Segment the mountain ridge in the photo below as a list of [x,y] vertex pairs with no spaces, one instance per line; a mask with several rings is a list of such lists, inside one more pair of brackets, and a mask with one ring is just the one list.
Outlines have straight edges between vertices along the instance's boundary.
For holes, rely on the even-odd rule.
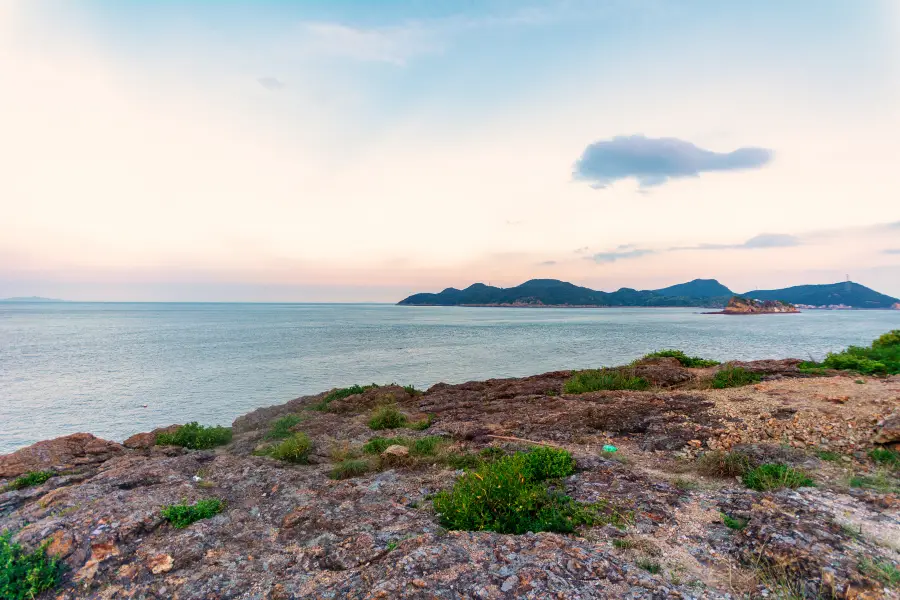
[[653,290],[638,290],[623,287],[613,292],[600,291],[554,279],[531,279],[515,287],[501,288],[476,282],[462,290],[450,287],[438,293],[416,293],[400,301],[399,305],[465,306],[535,306],[634,307],[724,307],[732,296],[741,296],[764,301],[779,301],[809,306],[841,306],[853,308],[869,308],[888,309],[899,300],[853,282],[794,286],[776,290],[758,290],[737,294],[715,279],[698,279]]

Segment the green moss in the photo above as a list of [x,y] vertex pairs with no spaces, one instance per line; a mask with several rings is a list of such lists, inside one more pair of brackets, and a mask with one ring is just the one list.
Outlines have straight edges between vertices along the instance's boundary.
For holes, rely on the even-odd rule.
[[579,525],[590,525],[608,522],[621,524],[623,518],[604,503],[583,504],[549,488],[544,481],[549,478],[566,476],[574,472],[574,461],[567,451],[549,448],[541,448],[525,453],[518,453],[481,466],[458,479],[452,490],[440,492],[432,499],[442,525],[450,529],[478,531],[485,530],[517,534],[544,531],[569,532]]
[[31,600],[45,591],[56,587],[60,579],[62,567],[58,559],[47,555],[47,542],[32,552],[28,553],[17,543],[12,542],[10,532],[3,532],[0,536],[0,598],[7,600]]
[[292,433],[291,429],[304,420],[302,416],[294,414],[289,414],[274,421],[270,430],[266,435],[266,439],[283,439],[289,437]]
[[232,428],[217,426],[202,426],[197,421],[184,424],[172,433],[163,433],[158,435],[156,439],[156,445],[168,445],[179,446],[191,449],[207,449],[226,444],[232,440]]
[[668,349],[658,351],[645,355],[643,359],[654,358],[659,358],[663,357],[676,358],[684,367],[691,368],[698,368],[714,366],[720,364],[718,361],[689,356],[680,350]]
[[42,484],[56,475],[53,471],[32,471],[20,476],[5,486],[5,490],[19,490]]
[[747,370],[741,367],[736,367],[728,366],[716,372],[710,387],[720,389],[737,387],[758,383],[762,380],[760,375]]
[[214,498],[200,500],[192,505],[183,504],[170,505],[163,508],[161,512],[162,516],[167,520],[176,528],[182,529],[187,527],[197,521],[204,519],[210,518],[221,512],[224,507],[224,503],[220,499]]
[[734,518],[722,512],[723,523],[730,529],[734,530],[739,531],[745,528],[748,522],[746,519]]
[[345,388],[338,388],[333,390],[324,396],[319,402],[308,407],[310,410],[327,411],[329,404],[335,400],[343,399],[356,394],[360,394],[372,389],[378,388],[378,384],[372,384],[363,386],[355,385]]
[[267,453],[272,457],[283,461],[301,464],[307,464],[309,455],[312,448],[312,443],[308,435],[302,432],[296,432],[271,448]]
[[407,417],[395,407],[391,406],[383,406],[375,411],[368,424],[371,429],[376,430],[392,429],[404,427],[408,424]]
[[564,383],[564,394],[580,394],[603,390],[646,390],[651,386],[646,379],[634,376],[620,370],[612,369],[594,369],[575,372],[570,379]]
[[362,475],[370,470],[371,466],[368,461],[360,459],[349,459],[341,462],[333,467],[329,474],[330,478],[339,480],[346,479]]
[[803,472],[783,464],[769,463],[760,466],[744,474],[743,482],[748,488],[760,491],[765,491],[783,488],[796,488],[813,486],[814,482]]

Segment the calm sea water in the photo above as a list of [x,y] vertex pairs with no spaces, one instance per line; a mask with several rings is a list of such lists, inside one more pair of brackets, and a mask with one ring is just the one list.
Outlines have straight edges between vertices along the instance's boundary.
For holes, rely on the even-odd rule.
[[801,314],[741,317],[699,314],[698,309],[566,309],[403,307],[389,305],[108,303],[0,304],[0,454],[37,441],[83,430],[114,441],[157,426],[196,420],[208,424],[226,424],[250,410],[338,386],[369,382],[413,384],[422,389],[434,383],[535,374],[551,370],[622,364],[652,350],[670,347],[717,359],[749,359],[783,357],[817,358],[850,344],[865,344],[887,330],[900,328],[900,311],[814,311]]

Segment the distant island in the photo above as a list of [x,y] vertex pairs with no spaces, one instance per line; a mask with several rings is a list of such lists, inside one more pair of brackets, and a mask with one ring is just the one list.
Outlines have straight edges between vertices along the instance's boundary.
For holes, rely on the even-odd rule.
[[758,300],[740,297],[741,296],[733,296],[730,300],[721,314],[739,315],[758,314],[777,314],[796,313],[801,312],[795,305],[778,300]]
[[9,303],[51,303],[66,302],[65,300],[35,296],[29,296],[25,297],[13,297],[2,299],[0,299],[0,302]]
[[860,284],[848,281],[831,284],[797,286],[773,290],[755,290],[738,294],[714,279],[700,279],[655,290],[640,290],[621,288],[614,292],[597,291],[555,279],[533,279],[515,287],[502,288],[476,283],[464,289],[448,288],[438,293],[418,293],[401,300],[398,305],[429,306],[561,307],[693,307],[724,308],[734,296],[760,301],[778,301],[793,305],[799,309],[891,309],[900,305],[900,300],[880,293]]

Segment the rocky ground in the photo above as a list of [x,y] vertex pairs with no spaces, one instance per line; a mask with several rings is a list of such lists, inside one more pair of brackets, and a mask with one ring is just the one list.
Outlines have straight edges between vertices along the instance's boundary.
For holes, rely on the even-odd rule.
[[[453,385],[439,384],[422,393],[390,385],[331,402],[326,411],[308,410],[324,399],[325,393],[262,409],[236,419],[229,445],[198,451],[152,445],[156,434],[138,434],[122,445],[79,434],[41,443],[0,458],[0,487],[30,471],[53,470],[58,475],[37,486],[0,493],[0,527],[29,549],[49,542],[47,552],[61,557],[67,567],[59,587],[43,595],[48,598],[284,599],[295,598],[900,598],[891,576],[900,559],[900,505],[896,470],[874,464],[866,454],[876,441],[887,446],[900,442],[900,379],[837,375],[810,377],[798,371],[797,361],[761,361],[742,364],[763,377],[759,383],[731,389],[711,390],[708,382],[719,367],[685,369],[674,359],[655,359],[634,368],[654,386],[648,391],[603,391],[577,395],[562,393],[570,372]],[[582,503],[604,501],[630,518],[626,527],[584,527],[569,535],[546,533],[518,535],[444,530],[432,508],[431,495],[452,485],[462,473],[447,456],[471,456],[491,446],[509,454],[538,442],[568,449],[577,460],[578,472],[557,484]],[[807,471],[816,487],[758,492],[746,488],[737,478],[701,474],[702,453],[736,448],[759,462],[781,462]],[[396,461],[370,459],[373,471],[343,480],[330,479],[331,469],[375,435],[441,436],[447,441],[439,456]],[[274,420],[293,413],[302,417],[295,430],[307,433],[314,442],[309,464],[295,465],[259,455]],[[224,512],[177,530],[160,515],[162,506],[213,497],[224,499]],[[392,403],[412,419],[434,415],[427,430],[372,431],[367,423],[376,407]],[[723,514],[747,524],[737,531],[723,524]],[[602,452],[605,443],[617,446],[617,453]]]

